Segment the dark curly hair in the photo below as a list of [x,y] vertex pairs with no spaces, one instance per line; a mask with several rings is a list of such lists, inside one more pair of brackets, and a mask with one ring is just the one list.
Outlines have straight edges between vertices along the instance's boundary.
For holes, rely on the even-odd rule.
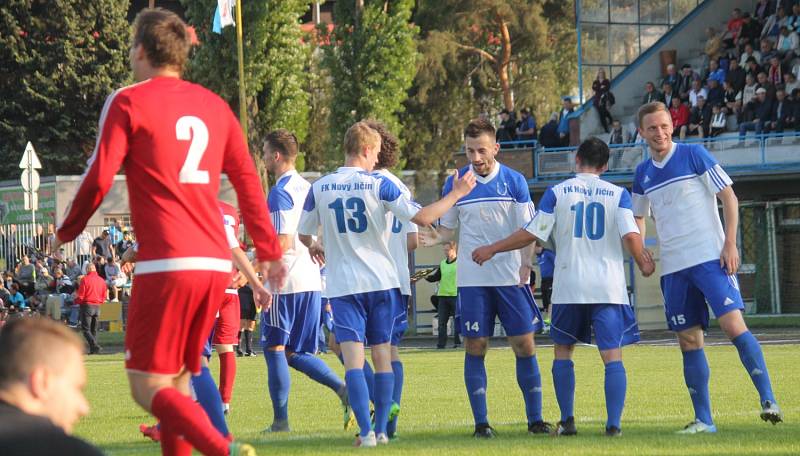
[[385,124],[376,120],[367,120],[366,122],[369,127],[377,132],[381,137],[381,148],[378,157],[378,161],[374,169],[387,169],[395,167],[399,160],[399,143],[397,137],[389,131]]

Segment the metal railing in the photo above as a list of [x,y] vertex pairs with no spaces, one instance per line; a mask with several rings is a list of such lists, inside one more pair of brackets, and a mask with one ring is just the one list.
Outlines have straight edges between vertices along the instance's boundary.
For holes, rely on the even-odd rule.
[[[39,225],[34,226],[30,224],[9,224],[0,226],[0,271],[12,270],[25,254],[30,257],[32,255],[40,256],[53,254],[51,247],[53,237],[49,234]],[[99,237],[103,230],[109,228],[106,226],[87,226],[77,239],[62,246],[64,259],[72,258],[76,259],[80,256],[90,256],[92,251],[92,244],[95,238]]]
[[[738,136],[723,136],[712,138],[688,138],[679,142],[703,144],[725,169],[731,171],[766,171],[786,168],[800,165],[800,132],[749,135],[742,138]],[[562,148],[540,148],[534,150],[534,181],[540,180],[547,181],[566,177],[575,172],[575,154],[578,147],[566,147]],[[621,176],[632,175],[637,165],[650,157],[646,143],[612,144],[608,174]]]

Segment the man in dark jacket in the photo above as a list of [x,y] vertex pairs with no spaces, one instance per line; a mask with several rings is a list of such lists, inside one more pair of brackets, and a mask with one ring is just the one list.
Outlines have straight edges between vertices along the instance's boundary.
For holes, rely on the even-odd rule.
[[766,124],[772,120],[772,103],[767,97],[767,90],[764,88],[759,88],[756,92],[756,99],[752,101],[754,114],[754,119],[749,122],[744,122],[739,125],[739,133],[740,141],[744,141],[745,136],[747,131],[754,131],[757,135],[762,133]]
[[558,132],[558,114],[554,112],[551,116],[549,121],[540,129],[539,138],[539,142],[544,148],[556,147],[560,147],[560,140]]

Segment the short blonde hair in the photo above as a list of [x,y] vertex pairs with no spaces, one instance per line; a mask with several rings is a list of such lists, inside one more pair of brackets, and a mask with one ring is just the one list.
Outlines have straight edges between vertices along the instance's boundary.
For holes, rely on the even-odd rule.
[[670,115],[670,113],[666,105],[661,102],[655,101],[642,105],[639,109],[637,115],[638,125],[641,129],[643,120],[645,116],[657,112],[662,111]]
[[362,151],[364,147],[378,147],[381,143],[381,138],[380,134],[370,127],[367,122],[361,121],[351,126],[346,132],[344,142],[344,147],[345,153],[349,156],[357,155]]

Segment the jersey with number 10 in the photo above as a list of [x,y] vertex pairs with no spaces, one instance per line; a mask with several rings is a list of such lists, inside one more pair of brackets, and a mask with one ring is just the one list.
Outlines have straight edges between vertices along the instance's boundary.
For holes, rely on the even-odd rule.
[[322,225],[322,237],[325,248],[327,277],[326,284],[326,294],[327,298],[400,288],[400,283],[395,265],[385,235],[388,225],[387,214],[391,213],[402,223],[409,222],[421,207],[409,199],[391,180],[367,172],[361,168],[341,167],[336,172],[326,175],[314,182],[307,196],[297,232],[306,235],[316,235],[318,226]]
[[132,218],[140,245],[138,252],[137,274],[186,270],[208,270],[230,272],[230,253],[223,230],[217,198],[221,173],[225,172],[235,188],[248,233],[253,240],[260,260],[275,260],[281,257],[280,247],[270,221],[263,191],[240,127],[229,107],[220,97],[201,86],[172,77],[158,77],[115,91],[106,101],[100,116],[97,143],[75,197],[58,231],[59,240],[70,241],[78,235],[110,189],[117,171],[124,165]]
[[552,187],[545,192],[539,204],[539,211],[524,228],[538,238],[546,241],[552,233],[556,247],[555,265],[552,300],[552,304],[629,304],[625,277],[623,253],[620,238],[631,232],[639,232],[633,217],[631,197],[627,190],[605,181],[593,174],[580,174]]

